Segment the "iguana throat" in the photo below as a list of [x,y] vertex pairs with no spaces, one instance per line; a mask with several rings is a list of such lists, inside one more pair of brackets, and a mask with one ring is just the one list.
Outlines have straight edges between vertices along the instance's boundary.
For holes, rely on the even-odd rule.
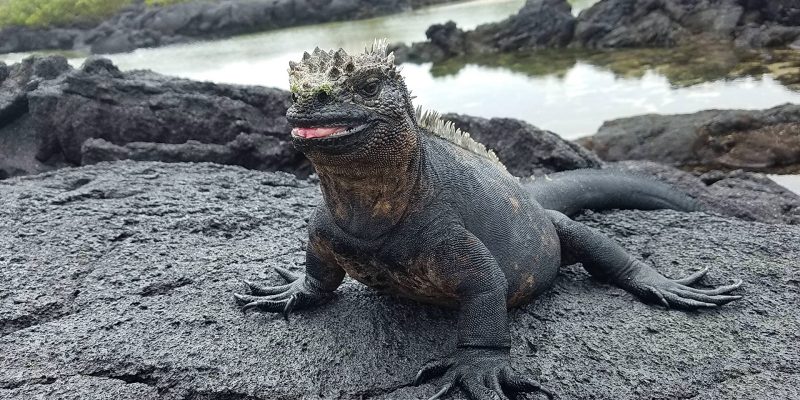
[[379,236],[391,229],[405,215],[418,179],[421,156],[419,141],[420,134],[407,88],[395,65],[391,54],[386,55],[386,42],[377,42],[363,53],[351,56],[341,49],[334,51],[323,51],[317,48],[311,54],[305,53],[300,63],[291,62],[289,70],[293,101],[286,118],[293,127],[292,138],[294,145],[310,159],[319,176],[325,201],[337,224],[345,231],[362,238]]

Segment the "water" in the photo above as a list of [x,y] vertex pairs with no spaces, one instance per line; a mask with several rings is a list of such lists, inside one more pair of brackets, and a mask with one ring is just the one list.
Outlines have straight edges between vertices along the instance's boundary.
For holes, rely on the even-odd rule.
[[[545,52],[528,56],[494,56],[486,60],[464,60],[450,62],[444,66],[405,64],[403,68],[404,75],[419,104],[444,112],[456,112],[488,117],[510,117],[522,119],[571,139],[594,133],[604,120],[646,113],[680,113],[712,108],[764,108],[788,102],[800,102],[800,91],[793,91],[768,74],[702,76],[677,83],[669,70],[659,69],[659,63],[674,59],[672,51],[654,50],[662,60],[633,66],[633,75],[629,60],[616,56],[625,52],[596,54],[563,52]],[[304,50],[310,50],[317,46],[325,49],[342,47],[349,51],[358,51],[375,38],[387,37],[390,42],[410,42],[424,40],[424,31],[430,24],[452,20],[465,29],[473,28],[481,23],[501,20],[514,13],[522,6],[524,0],[479,0],[432,7],[411,12],[366,20],[298,27],[219,40],[149,49],[108,56],[122,69],[150,69],[165,74],[206,81],[288,88],[286,69],[289,60],[298,59]],[[574,13],[592,4],[595,0],[574,0]],[[0,56],[6,62],[19,61],[26,53]],[[72,54],[69,61],[75,65],[81,64],[85,56]],[[701,65],[718,63],[713,59]],[[632,55],[639,61],[643,55]]]
[[800,195],[800,175],[768,175],[771,179],[780,185]]

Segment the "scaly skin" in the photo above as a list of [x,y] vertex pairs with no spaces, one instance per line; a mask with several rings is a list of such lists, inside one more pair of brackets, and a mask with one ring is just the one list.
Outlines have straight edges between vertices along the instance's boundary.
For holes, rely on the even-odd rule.
[[[645,301],[681,308],[715,307],[740,298],[726,294],[738,287],[741,282],[714,289],[698,289],[688,286],[701,278],[705,270],[681,280],[671,280],[629,255],[612,240],[564,215],[586,207],[610,208],[615,205],[654,208],[693,209],[693,201],[660,185],[640,178],[603,172],[578,172],[556,175],[553,180],[521,183],[496,162],[430,132],[419,123],[406,88],[382,44],[354,58],[343,52],[316,51],[290,67],[295,102],[286,115],[293,127],[293,142],[313,163],[320,179],[324,199],[310,223],[305,275],[297,276],[282,268],[278,270],[288,284],[269,288],[248,282],[250,295],[234,295],[243,309],[287,313],[325,303],[347,274],[372,288],[425,302],[458,308],[457,346],[449,357],[425,365],[417,375],[416,384],[443,375],[443,387],[431,398],[438,398],[457,386],[471,399],[507,398],[506,394],[544,389],[533,379],[519,375],[511,368],[509,351],[510,339],[506,309],[525,304],[552,285],[561,261],[581,261],[591,274],[620,286]],[[594,197],[583,193],[592,182],[623,181],[629,195],[618,201],[611,192],[598,187]]]

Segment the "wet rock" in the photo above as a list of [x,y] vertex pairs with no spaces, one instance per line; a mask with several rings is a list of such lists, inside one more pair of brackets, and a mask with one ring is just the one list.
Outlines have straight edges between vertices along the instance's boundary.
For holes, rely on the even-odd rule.
[[168,77],[146,71],[122,72],[108,60],[94,58],[87,60],[81,69],[73,71],[62,57],[36,57],[12,66],[9,77],[3,81],[0,93],[0,168],[4,177],[41,172],[64,166],[125,158],[170,161],[215,161],[268,170],[284,170],[306,176],[310,170],[309,162],[290,145],[290,130],[284,115],[291,101],[288,92],[276,89],[215,84]]
[[65,166],[63,159],[52,157],[46,165],[37,156],[41,150],[47,147],[47,133],[39,130],[35,120],[30,115],[29,94],[34,91],[47,91],[50,84],[59,81],[58,77],[71,69],[64,58],[53,57],[49,58],[30,58],[9,67],[3,68],[5,77],[0,82],[0,179],[18,175],[33,173]]
[[730,40],[744,11],[738,0],[707,0],[692,2],[653,0],[603,0],[581,13],[575,32],[575,45],[594,48],[645,47],[666,47],[673,46],[684,40],[696,40],[696,36],[700,35],[714,39]]
[[582,11],[576,19],[570,14],[570,6],[566,0],[528,0],[518,13],[501,22],[482,25],[471,31],[460,30],[452,23],[432,25],[426,33],[428,40],[424,42],[392,45],[400,61],[423,62],[439,62],[449,58],[496,53],[526,52],[532,49],[568,47],[586,49],[654,48],[684,46],[694,46],[700,43],[715,45],[720,43],[734,44],[741,49],[759,49],[767,47],[786,47],[800,45],[800,11],[795,0],[768,1],[764,0],[711,0],[693,1],[671,0],[602,0]]
[[9,68],[4,62],[0,61],[0,84],[2,84],[4,80],[8,77],[9,73]]
[[537,128],[530,124],[520,120],[505,118],[493,118],[489,119],[455,114],[444,114],[443,118],[452,122],[460,129],[469,133],[474,139],[495,151],[498,157],[513,175],[521,177],[537,176],[558,171],[585,168],[599,168],[604,164],[595,154],[572,142],[564,140],[555,133]]
[[414,43],[410,47],[397,43],[393,48],[399,61],[436,61],[456,56],[484,54],[566,46],[572,38],[575,23],[575,19],[571,13],[571,6],[564,0],[528,0],[518,13],[500,22],[484,24],[471,31],[463,31],[452,21],[442,24],[433,25],[425,32],[429,42]]
[[74,48],[80,33],[79,29],[73,29],[53,28],[49,29],[14,27],[8,27],[4,28],[0,28],[0,53],[24,52],[44,49],[61,50],[66,50]]
[[[379,294],[347,278],[333,302],[313,310],[297,312],[288,324],[279,315],[244,314],[236,308],[231,293],[242,288],[239,278],[279,284],[273,266],[302,270],[306,222],[321,196],[316,185],[287,174],[268,173],[212,164],[169,164],[145,162],[115,162],[0,181],[0,267],[0,278],[6,284],[0,298],[0,397],[5,399],[58,398],[265,399],[288,398],[396,399],[429,397],[440,388],[434,383],[418,387],[409,385],[418,367],[431,358],[445,356],[454,342],[455,315],[449,311]],[[538,378],[561,398],[649,399],[654,397],[715,399],[800,397],[800,381],[794,367],[800,362],[800,318],[797,261],[800,256],[800,227],[757,223],[699,213],[621,211],[583,215],[580,220],[618,240],[624,247],[670,277],[680,277],[706,266],[711,270],[704,283],[714,286],[743,278],[742,300],[717,309],[688,313],[642,304],[625,292],[595,280],[577,266],[563,267],[553,288],[530,305],[511,312],[512,354],[515,369]]]
[[800,37],[800,8],[795,0],[708,0],[687,2],[678,0],[603,0],[581,13],[578,18],[573,45],[592,48],[653,47],[669,47],[701,40],[734,41],[739,47],[756,48],[788,46]]
[[605,122],[595,135],[581,139],[580,143],[597,153],[602,159],[611,161],[626,160],[649,160],[684,167],[697,167],[703,169],[740,169],[769,172],[790,172],[800,170],[800,105],[788,104],[765,110],[711,110],[682,115],[648,115],[625,118]]

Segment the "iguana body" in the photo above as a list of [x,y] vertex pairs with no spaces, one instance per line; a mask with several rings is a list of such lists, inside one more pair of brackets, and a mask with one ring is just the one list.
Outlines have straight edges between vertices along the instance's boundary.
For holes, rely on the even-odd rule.
[[669,208],[693,211],[695,202],[663,185],[641,178],[604,171],[572,171],[524,182],[510,175],[490,152],[433,115],[421,115],[412,108],[411,97],[382,43],[362,54],[350,57],[343,51],[306,53],[302,62],[290,67],[294,104],[286,115],[293,127],[294,144],[312,161],[319,176],[324,199],[310,223],[305,275],[299,277],[283,269],[277,270],[289,283],[271,288],[249,283],[251,295],[235,295],[242,308],[285,313],[326,302],[347,274],[372,288],[425,302],[455,307],[459,310],[457,348],[448,358],[428,364],[417,374],[417,383],[444,373],[445,385],[434,397],[439,397],[458,384],[470,398],[481,399],[540,388],[535,381],[518,375],[510,368],[507,308],[524,304],[551,286],[562,262],[580,262],[594,275],[607,280],[646,300],[681,308],[713,307],[739,298],[725,294],[739,286],[740,282],[716,289],[697,289],[686,286],[701,278],[705,270],[679,281],[670,280],[631,256],[612,240],[566,216],[587,208]]

